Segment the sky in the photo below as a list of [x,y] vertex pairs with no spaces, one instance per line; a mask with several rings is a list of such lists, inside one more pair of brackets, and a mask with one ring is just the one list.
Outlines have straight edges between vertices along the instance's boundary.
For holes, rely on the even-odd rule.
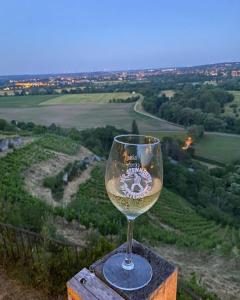
[[116,70],[150,68],[188,66],[220,62],[240,61],[240,0],[234,0],[83,0],[1,0],[0,7],[0,75],[33,74],[76,72],[107,70]]

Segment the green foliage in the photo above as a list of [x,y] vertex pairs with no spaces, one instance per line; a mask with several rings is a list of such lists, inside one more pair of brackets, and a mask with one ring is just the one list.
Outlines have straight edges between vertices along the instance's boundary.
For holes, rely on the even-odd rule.
[[80,143],[98,155],[107,157],[111,148],[113,140],[115,136],[121,134],[128,133],[127,131],[122,129],[118,129],[112,126],[107,126],[105,127],[93,129],[87,129],[80,132]]
[[86,241],[86,246],[81,248],[65,243],[57,242],[54,240],[47,238],[42,239],[38,237],[34,241],[28,242],[33,236],[24,233],[25,240],[24,245],[20,242],[16,245],[16,240],[21,241],[21,232],[13,230],[10,234],[2,233],[10,251],[6,251],[3,244],[0,242],[0,264],[4,264],[8,271],[13,274],[15,280],[17,278],[32,286],[42,289],[52,296],[59,295],[59,293],[65,293],[66,289],[66,282],[84,267],[88,267],[99,258],[112,251],[115,245],[106,240],[104,237],[94,234]]
[[[82,171],[84,171],[87,167],[87,166],[86,162],[82,161],[74,161],[73,163],[69,163],[64,169],[64,170],[60,172],[55,176],[46,177],[43,182],[43,186],[44,186],[50,189],[52,194],[53,198],[58,201],[62,199],[63,197],[64,191],[64,187],[68,182],[73,180],[76,177],[81,175]],[[67,181],[64,180],[64,175],[68,176],[67,177]]]
[[[136,239],[142,241],[144,240],[153,245],[157,245],[160,241],[171,244],[176,244],[181,247],[186,247],[194,249],[201,249],[218,251],[223,254],[230,254],[235,246],[240,247],[240,237],[234,241],[227,238],[228,235],[223,234],[227,227],[224,227],[206,219],[196,212],[194,208],[187,201],[166,189],[163,189],[160,198],[151,210],[137,219],[134,234]],[[65,211],[65,215],[69,221],[75,219],[88,228],[92,226],[96,228],[104,235],[117,235],[120,241],[125,241],[126,222],[125,218],[111,203],[106,193],[103,176],[103,170],[97,166],[92,172],[91,178],[85,183],[80,186],[75,198],[68,206]],[[167,223],[170,227],[168,229],[163,225]],[[226,252],[226,244],[230,246]],[[187,187],[184,183],[180,183],[184,186]],[[237,232],[233,235],[237,237]],[[228,230],[232,230],[230,226]]]
[[41,138],[39,139],[38,144],[45,148],[47,148],[56,151],[65,153],[70,155],[77,154],[75,153],[79,150],[80,146],[78,143],[67,137],[60,136],[60,137],[56,135],[52,135],[48,134],[50,135],[45,135]]
[[35,143],[33,143],[23,148],[16,150],[4,157],[0,161],[0,201],[2,209],[0,211],[0,221],[20,226],[34,230],[39,231],[44,221],[45,216],[51,211],[51,208],[43,202],[27,193],[24,187],[23,174],[26,169],[33,164],[52,157],[52,154]]
[[216,300],[220,300],[216,294],[208,292],[200,283],[198,277],[197,279],[196,273],[192,273],[190,279],[188,280],[182,281],[179,289],[178,290],[178,299],[181,300],[189,300],[196,299],[197,296],[197,299]]
[[0,119],[0,130],[5,130],[7,126],[7,122],[3,119]]
[[191,136],[194,143],[199,141],[204,135],[204,127],[200,125],[192,125],[192,126],[188,128],[188,135]]
[[130,103],[135,102],[141,97],[139,96],[132,96],[134,97],[129,97],[125,99],[118,98],[114,98],[109,100],[109,103]]
[[200,86],[196,85],[185,85],[182,89],[177,91],[172,98],[169,98],[164,95],[160,96],[157,94],[153,93],[149,95],[145,93],[145,97],[143,102],[143,106],[145,110],[167,120],[184,126],[201,125],[207,130],[212,131],[231,131],[238,132],[239,128],[236,120],[231,120],[220,115],[221,111],[226,103],[230,103],[234,99],[233,95],[217,87],[208,86],[204,85]]
[[132,125],[132,134],[139,134],[139,131],[136,120],[133,120]]

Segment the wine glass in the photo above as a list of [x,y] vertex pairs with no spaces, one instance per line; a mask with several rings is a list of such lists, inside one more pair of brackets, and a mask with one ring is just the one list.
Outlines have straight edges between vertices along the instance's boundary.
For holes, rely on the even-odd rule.
[[125,290],[135,290],[143,287],[149,283],[152,277],[152,268],[146,259],[138,255],[132,253],[132,247],[133,225],[135,218],[147,211],[152,207],[159,197],[163,183],[163,173],[161,149],[160,142],[157,138],[149,136],[128,134],[115,136],[107,163],[105,177],[105,184],[108,195],[114,206],[126,216],[128,222],[127,243],[126,253],[118,253],[110,257],[105,263],[103,267],[103,273],[106,279],[112,286]]

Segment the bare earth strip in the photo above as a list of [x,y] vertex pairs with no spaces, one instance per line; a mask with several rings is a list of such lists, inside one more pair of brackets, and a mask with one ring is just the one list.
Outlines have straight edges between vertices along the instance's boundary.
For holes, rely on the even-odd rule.
[[155,251],[168,260],[172,262],[179,267],[181,276],[182,275],[185,277],[190,277],[191,273],[195,272],[200,279],[200,284],[206,287],[210,291],[214,292],[223,300],[239,300],[240,290],[240,261],[235,260],[222,257],[215,254],[213,255],[208,254],[201,252],[190,251],[189,249],[185,249],[177,248],[172,245],[162,245],[154,249]]
[[49,160],[34,165],[25,172],[24,176],[25,186],[28,192],[37,197],[45,201],[53,206],[58,206],[63,204],[61,203],[68,203],[71,199],[72,195],[77,191],[78,186],[90,177],[91,170],[93,166],[89,166],[81,175],[80,177],[76,179],[69,183],[65,191],[63,199],[63,202],[60,202],[55,201],[52,196],[50,189],[43,187],[43,179],[49,176],[53,176],[59,173],[67,164],[76,160],[80,160],[87,156],[92,154],[89,150],[81,146],[79,152],[75,155],[69,155],[57,152],[54,152],[54,157]]

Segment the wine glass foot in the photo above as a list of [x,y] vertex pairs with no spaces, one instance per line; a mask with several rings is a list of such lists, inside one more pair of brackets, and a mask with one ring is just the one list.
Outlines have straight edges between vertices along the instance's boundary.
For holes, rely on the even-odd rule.
[[134,264],[134,268],[130,270],[124,269],[122,265],[125,258],[125,253],[117,253],[109,258],[105,263],[103,267],[103,273],[106,280],[113,286],[120,289],[125,290],[136,290],[142,288],[147,285],[150,281],[152,277],[152,268],[148,261],[142,257],[136,254],[132,254],[132,259]]

